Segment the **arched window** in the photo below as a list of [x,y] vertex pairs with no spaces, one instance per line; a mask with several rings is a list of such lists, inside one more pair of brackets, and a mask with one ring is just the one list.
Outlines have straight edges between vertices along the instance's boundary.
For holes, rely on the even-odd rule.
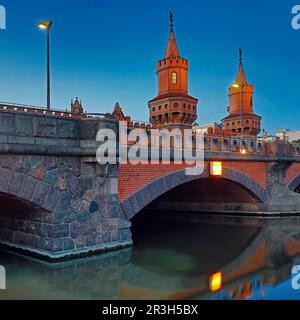
[[177,84],[177,73],[175,72],[173,72],[171,78],[172,85],[173,84]]

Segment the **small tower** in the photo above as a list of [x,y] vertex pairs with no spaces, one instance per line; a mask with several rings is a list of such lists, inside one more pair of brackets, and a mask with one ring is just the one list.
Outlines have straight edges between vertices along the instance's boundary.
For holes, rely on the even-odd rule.
[[72,98],[71,103],[71,112],[75,113],[80,114],[84,113],[84,110],[82,106],[82,101],[79,101],[78,98],[77,96],[74,103]]
[[164,59],[160,60],[157,65],[158,85],[158,96],[151,100],[148,104],[150,115],[150,120],[151,124],[157,127],[182,128],[190,128],[197,118],[197,106],[198,100],[188,94],[188,61],[180,56],[175,37],[174,30],[174,17],[172,13],[170,13],[170,34]]
[[229,97],[230,103],[228,109],[229,115],[222,120],[223,129],[230,130],[232,134],[239,136],[256,136],[260,133],[261,129],[261,117],[253,113],[253,100],[254,88],[252,84],[248,84],[245,73],[243,65],[242,53],[242,49],[239,49],[239,62],[238,71],[235,82],[229,89]]

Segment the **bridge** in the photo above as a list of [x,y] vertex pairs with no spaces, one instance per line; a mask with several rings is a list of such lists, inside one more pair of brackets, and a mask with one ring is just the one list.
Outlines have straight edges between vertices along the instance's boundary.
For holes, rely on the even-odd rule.
[[[0,216],[0,241],[2,245],[49,259],[64,259],[96,252],[101,252],[132,246],[131,227],[131,219],[144,209],[174,211],[214,212],[264,215],[295,214],[300,213],[300,195],[294,191],[299,190],[300,180],[300,147],[283,141],[266,141],[254,138],[243,141],[247,146],[248,153],[242,155],[237,148],[237,137],[225,135],[220,132],[211,132],[205,136],[205,171],[199,176],[189,176],[185,174],[185,164],[141,164],[136,165],[123,163],[100,165],[96,159],[96,150],[102,142],[97,142],[96,137],[98,130],[105,128],[114,130],[118,134],[119,123],[111,115],[91,114],[81,114],[59,111],[48,111],[34,107],[0,103],[0,199],[1,203]],[[222,176],[216,177],[211,176],[209,168],[212,161],[222,162],[223,169]]]

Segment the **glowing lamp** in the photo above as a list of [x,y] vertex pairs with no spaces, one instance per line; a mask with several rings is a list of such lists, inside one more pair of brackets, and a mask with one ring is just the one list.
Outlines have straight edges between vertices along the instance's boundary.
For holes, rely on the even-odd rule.
[[223,170],[222,166],[222,162],[211,162],[210,169],[210,174],[213,176],[222,176]]
[[240,151],[240,153],[244,155],[247,154],[247,150],[244,148],[243,147]]
[[51,22],[53,21],[42,21],[38,23],[38,27],[43,30],[50,30],[53,23]]
[[213,292],[215,292],[221,289],[222,285],[222,273],[220,272],[218,272],[216,273],[212,275],[211,274],[210,281],[210,290]]

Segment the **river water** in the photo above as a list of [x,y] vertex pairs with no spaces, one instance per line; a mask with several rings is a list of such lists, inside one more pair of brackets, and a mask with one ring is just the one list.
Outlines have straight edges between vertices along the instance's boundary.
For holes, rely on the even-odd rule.
[[[149,212],[139,216],[133,223],[134,248],[70,262],[49,264],[6,251],[0,251],[0,264],[6,268],[6,290],[0,290],[0,299],[169,299],[209,299],[213,300],[236,299],[300,299],[300,276],[298,281],[296,273],[292,274],[293,268],[300,263],[300,218],[243,218],[208,215],[194,215],[186,214],[166,216],[157,213],[153,215]],[[216,275],[221,288],[212,288],[212,282]]]

